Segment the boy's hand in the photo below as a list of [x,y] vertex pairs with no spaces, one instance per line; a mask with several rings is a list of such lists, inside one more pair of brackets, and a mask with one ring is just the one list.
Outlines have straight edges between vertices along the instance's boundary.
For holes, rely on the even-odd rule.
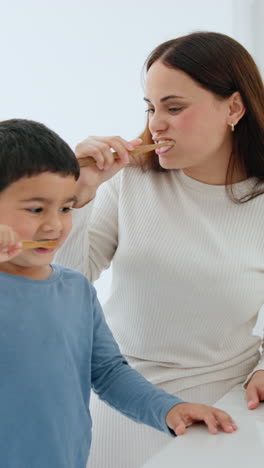
[[176,435],[181,435],[185,433],[186,427],[195,422],[199,422],[203,421],[208,427],[209,432],[215,435],[218,431],[218,427],[222,428],[226,432],[231,433],[237,429],[235,422],[232,419],[226,412],[210,406],[200,404],[184,403],[180,403],[175,406],[167,413],[166,420],[167,425],[174,431]]
[[15,231],[10,227],[6,225],[0,225],[0,262],[5,262],[10,260],[21,252],[22,248],[22,245],[20,241],[19,243],[18,237]]

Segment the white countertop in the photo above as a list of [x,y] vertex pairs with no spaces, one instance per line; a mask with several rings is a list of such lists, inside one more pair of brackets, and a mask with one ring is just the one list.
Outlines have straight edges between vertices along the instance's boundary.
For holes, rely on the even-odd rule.
[[207,468],[231,468],[235,467],[244,468],[262,466],[264,465],[264,402],[256,410],[248,410],[245,401],[245,392],[241,386],[237,386],[214,405],[228,412],[233,418],[238,426],[238,430],[231,434],[220,432],[216,435],[211,435],[205,425],[194,425],[189,427],[184,435],[175,438],[161,451],[154,457],[147,462],[142,468],[177,468],[182,467]]

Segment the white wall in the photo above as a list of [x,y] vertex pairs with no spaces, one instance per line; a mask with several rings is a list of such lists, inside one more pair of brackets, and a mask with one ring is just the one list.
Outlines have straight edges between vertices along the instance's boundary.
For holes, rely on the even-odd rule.
[[[23,117],[42,121],[60,134],[73,147],[80,140],[89,135],[97,134],[119,134],[129,139],[135,137],[143,128],[145,119],[141,73],[144,61],[151,49],[161,42],[195,30],[209,30],[226,33],[238,39],[252,52],[260,53],[260,47],[257,43],[256,36],[252,37],[252,21],[258,21],[261,27],[258,14],[263,5],[262,0],[186,0],[182,1],[172,0],[47,0],[43,2],[35,0],[1,0],[0,30],[1,56],[0,119]],[[109,271],[97,284],[100,298],[104,302],[110,279]]]
[[264,30],[263,26],[264,22],[264,0],[233,0],[233,9],[232,13],[233,19],[233,36],[247,48],[255,60],[263,75],[264,75],[264,56],[263,52],[264,34]]

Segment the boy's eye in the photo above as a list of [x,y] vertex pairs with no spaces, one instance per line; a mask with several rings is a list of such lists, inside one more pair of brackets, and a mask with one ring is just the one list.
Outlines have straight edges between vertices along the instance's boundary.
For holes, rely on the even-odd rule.
[[26,210],[32,213],[39,213],[43,211],[43,208],[39,207],[37,208],[29,208]]
[[72,207],[64,207],[60,209],[61,212],[66,213],[70,212],[72,209]]

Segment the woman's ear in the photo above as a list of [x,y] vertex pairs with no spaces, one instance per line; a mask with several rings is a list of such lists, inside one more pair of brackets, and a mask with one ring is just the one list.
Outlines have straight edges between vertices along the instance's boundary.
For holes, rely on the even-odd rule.
[[228,125],[233,125],[235,126],[243,116],[245,114],[246,110],[244,103],[240,94],[237,90],[229,97],[228,118]]

